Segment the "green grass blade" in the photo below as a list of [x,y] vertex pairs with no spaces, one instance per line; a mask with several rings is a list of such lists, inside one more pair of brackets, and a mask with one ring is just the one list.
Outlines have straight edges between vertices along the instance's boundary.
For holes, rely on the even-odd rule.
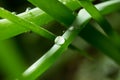
[[[118,34],[113,30],[111,25],[110,24],[102,15],[96,7],[88,0],[79,0],[79,3],[82,4],[80,5],[84,7],[87,12],[91,15],[93,19],[97,21],[102,28],[107,34],[115,43],[116,45],[117,43],[119,47],[120,45],[120,38]],[[117,1],[118,0],[116,0],[116,1]],[[116,40],[116,38],[117,38],[117,39]]]
[[54,40],[55,36],[55,35],[45,29],[40,27],[32,22],[30,22],[21,18],[20,18],[8,11],[2,8],[0,8],[0,15],[2,18],[6,18],[11,21],[17,24],[22,26],[23,27],[27,28],[36,33],[42,36],[51,40]]
[[20,76],[20,75],[25,69],[26,68],[25,63],[19,52],[19,50],[17,49],[15,44],[13,40],[6,40],[8,41],[4,40],[6,41],[0,41],[0,66],[2,66],[2,68],[5,72],[6,76],[6,78],[9,77],[7,78],[11,78],[14,79],[12,78],[16,79],[15,78]]
[[74,13],[68,8],[60,2],[57,0],[27,0],[29,1],[36,6],[43,10],[51,16],[60,22],[64,23],[65,25],[70,26],[73,21],[75,18]]
[[[2,40],[10,38],[15,36],[26,32],[30,30],[31,29],[25,28],[22,26],[15,23],[9,21],[5,19],[0,19],[0,34],[3,34],[1,35],[0,36],[0,40]],[[50,22],[54,20],[54,19],[39,9],[37,8],[31,10],[30,11],[19,14],[17,15],[20,17],[24,19],[34,23],[38,25],[43,26],[44,24],[48,24]],[[116,0],[112,1],[107,1],[103,3],[101,3],[95,6],[100,10],[101,13],[105,15],[106,14],[116,11],[120,9],[120,2],[119,0]],[[88,14],[86,16],[86,20],[90,19],[92,17],[85,11],[84,10],[84,14]]]
[[[14,23],[10,21],[5,19],[1,19],[0,22],[0,31],[1,29],[0,34],[3,34],[1,35],[0,36],[0,40],[4,40],[15,36],[20,34],[25,33],[31,30],[28,28],[23,27],[23,25],[19,25],[16,23]],[[30,11],[19,14],[17,16],[27,20],[36,24],[42,26],[49,23],[49,22],[53,21],[53,18],[52,18],[39,9],[37,8],[31,10]]]
[[81,7],[79,3],[75,0],[58,0],[66,6],[73,11],[75,11],[75,10],[80,8]]
[[20,80],[33,80],[37,78],[39,76],[51,66],[60,56],[67,48],[68,46],[73,40],[77,35],[78,34],[80,29],[75,29],[71,30],[71,28],[69,29],[61,36],[63,40],[64,39],[66,41],[61,44],[59,43],[61,43],[61,39],[57,41],[59,42],[55,43],[55,45],[53,45],[53,47],[47,52],[46,52],[44,56],[43,56],[38,60],[24,72]]
[[[78,21],[73,23],[78,23],[77,28],[73,28],[75,24],[72,25],[62,36],[63,39],[65,39],[65,42],[64,43],[60,45],[61,44],[56,44],[43,56],[31,66],[24,72],[21,78],[21,80],[25,79],[26,80],[33,80],[37,78],[39,76],[51,66],[62,53],[63,52],[65,51],[68,46],[78,34],[81,30],[82,29],[84,24],[86,24],[86,19],[87,21],[92,17],[88,16],[85,20],[77,20],[82,18],[81,17],[81,16],[85,17],[83,15],[79,15],[85,13],[85,11],[86,10],[82,10],[83,12],[79,14],[75,21]],[[116,50],[115,54],[116,52],[115,56],[119,56],[118,53],[118,49],[115,47],[114,49]],[[120,59],[115,59],[116,61],[120,61]],[[114,59],[116,57],[111,57]],[[112,51],[112,55],[114,56],[113,53]],[[113,42],[107,41],[111,43]],[[87,14],[83,14],[85,15]],[[114,47],[114,44],[113,45]]]
[[111,26],[108,22],[97,9],[89,0],[79,0],[80,5],[85,8],[92,17],[92,18],[98,22],[106,33],[111,36],[111,33],[113,33],[113,30]]
[[[35,32],[38,33],[44,37],[45,37],[53,41],[55,39],[56,35],[55,35],[44,29],[43,28],[39,28],[43,30],[40,31],[40,30],[37,30],[37,32],[36,32],[36,29],[39,29],[37,25],[34,24],[33,27],[30,29]],[[3,12],[5,15],[0,15],[3,17],[6,15],[7,15],[6,18],[16,23],[20,22],[20,24],[24,25],[24,24],[28,24],[27,26],[30,26],[30,24],[32,25],[33,23],[32,24],[30,23],[30,24],[28,24],[30,22],[24,23],[25,22],[24,20],[20,19],[18,17],[12,15],[12,14],[10,14],[11,13],[5,10],[3,10]],[[41,31],[44,31],[44,33],[40,33]],[[10,17],[7,17],[7,16],[10,16]],[[20,20],[18,21],[18,19]],[[35,30],[34,28],[36,28]],[[77,50],[79,50],[78,48]],[[35,27],[33,28],[33,27]],[[12,15],[12,16],[11,15]],[[17,18],[17,19],[16,18]],[[15,20],[15,21],[14,20]],[[47,32],[47,33],[46,32]]]

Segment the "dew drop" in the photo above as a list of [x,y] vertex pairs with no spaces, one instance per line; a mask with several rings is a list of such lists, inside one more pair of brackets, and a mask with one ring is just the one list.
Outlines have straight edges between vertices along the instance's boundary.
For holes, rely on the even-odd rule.
[[74,30],[74,27],[72,25],[69,29],[70,31]]
[[12,12],[12,14],[16,15],[17,13],[16,12]]
[[54,42],[56,42],[54,43],[60,45],[64,44],[65,40],[64,37],[60,36],[59,36],[57,37],[56,37]]
[[28,12],[32,9],[29,7],[27,8],[26,8],[25,12]]

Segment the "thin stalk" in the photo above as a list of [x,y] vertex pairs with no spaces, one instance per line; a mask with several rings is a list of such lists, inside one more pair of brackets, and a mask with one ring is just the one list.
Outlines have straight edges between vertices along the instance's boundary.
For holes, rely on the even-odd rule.
[[5,18],[17,24],[22,26],[23,27],[27,28],[36,33],[42,36],[51,40],[54,40],[55,36],[54,34],[43,28],[37,25],[32,22],[30,22],[19,17],[14,14],[13,14],[10,12],[2,8],[0,8],[0,16],[3,18]]
[[99,11],[90,1],[91,0],[80,0],[78,1],[83,8],[85,8],[86,11],[90,14],[93,19],[97,21],[106,33],[111,36],[111,33],[113,33],[113,31],[112,27],[109,23],[102,15]]
[[[15,36],[26,32],[30,30],[29,28],[25,28],[22,26],[15,23],[9,21],[5,19],[0,19],[0,34],[3,34],[1,35],[0,36],[0,40],[4,40]],[[33,8],[35,9],[30,10],[26,12],[26,11],[22,13],[17,15],[18,17],[19,15],[19,17],[34,23],[38,25],[43,26],[44,24],[48,24],[50,22],[54,20],[54,19],[41,10],[37,8]],[[97,3],[96,8],[99,9],[101,14],[104,15],[109,13],[114,12],[118,10],[120,10],[120,1],[118,0],[110,0],[112,1],[107,1],[103,3],[98,4]],[[86,16],[86,20],[88,20],[92,17],[90,16],[89,16],[88,12],[84,10],[82,15],[84,14],[88,14]]]
[[60,2],[57,0],[27,0],[30,2],[44,11],[51,16],[56,20],[63,23],[64,24],[68,26],[70,26],[75,18],[74,13],[68,8]]
[[[53,46],[50,50],[46,52],[44,56],[43,56],[39,59],[31,66],[24,72],[20,79],[21,80],[33,80],[37,78],[39,76],[51,66],[56,60],[57,59],[59,58],[62,53],[66,50],[68,46],[79,33],[81,30],[82,29],[83,29],[85,24],[88,22],[91,17],[87,15],[89,17],[85,18],[85,21],[84,18],[82,18],[84,20],[80,20],[82,19],[80,18],[79,17],[83,16],[84,17],[86,14],[84,14],[83,13],[87,13],[85,12],[84,11],[83,9],[82,11],[80,11],[81,13],[78,13],[84,15],[78,15],[75,21],[71,26],[61,37],[65,40],[63,44],[59,44],[59,42],[54,44]],[[113,54],[112,52],[111,56],[114,56],[115,53],[115,56],[119,56],[119,51],[116,47],[112,47],[111,51],[112,50],[116,52]],[[111,57],[119,63],[120,62],[120,58],[115,59],[116,57]],[[77,26],[75,25],[78,24]],[[115,46],[114,44],[113,46]],[[76,28],[73,28],[74,27]]]

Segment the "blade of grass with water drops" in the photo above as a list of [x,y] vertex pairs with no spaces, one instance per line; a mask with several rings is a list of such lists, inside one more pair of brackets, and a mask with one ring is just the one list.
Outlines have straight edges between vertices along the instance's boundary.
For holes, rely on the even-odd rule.
[[37,25],[32,22],[30,22],[21,18],[20,18],[14,14],[13,14],[10,12],[2,8],[0,8],[0,16],[3,18],[5,18],[17,24],[23,26],[21,27],[27,28],[36,33],[42,36],[51,40],[54,40],[55,36],[54,34],[43,28]]
[[[23,78],[21,80],[25,79],[26,80],[33,80],[37,78],[39,76],[51,66],[61,54],[64,50],[65,51],[68,46],[72,41],[78,34],[80,29],[78,30],[79,29],[75,30],[77,29],[71,29],[71,26],[70,29],[67,30],[63,35],[64,36],[61,36],[63,42],[62,43],[64,42],[64,44],[61,44],[57,43],[47,52],[46,53],[43,57],[42,55],[42,58],[41,58],[37,61],[24,72],[21,78]],[[83,20],[83,23],[82,21],[80,25],[79,23],[79,27],[81,27],[85,22],[86,24],[86,20],[88,21],[91,17],[89,16],[86,18],[88,19]],[[85,38],[89,39],[89,37],[87,37]],[[115,49],[117,52],[116,48]]]
[[[112,28],[111,24],[106,20],[95,6],[88,0],[79,0],[80,5],[84,8],[85,8],[86,11],[91,15],[94,20],[96,20],[105,32],[105,34],[106,32],[108,36],[113,40],[116,45],[117,43],[119,47],[120,45],[120,37]],[[120,6],[120,3],[118,3],[119,4]],[[119,0],[115,0],[117,1]],[[107,9],[106,8],[106,10],[107,10]],[[108,8],[108,10],[109,10],[109,9]]]
[[27,0],[30,2],[34,5],[38,7],[44,11],[58,21],[64,23],[66,25],[68,26],[66,27],[70,26],[75,18],[75,16],[73,12],[74,11],[72,11],[60,2],[57,0]]
[[[0,19],[0,34],[3,34],[1,35],[0,36],[0,40],[4,40],[15,36],[26,32],[30,31],[30,29],[22,27],[22,26],[12,22],[5,19]],[[26,11],[22,13],[17,15],[18,17],[19,15],[19,17],[34,23],[38,25],[43,26],[44,24],[48,24],[50,22],[54,20],[54,19],[41,10],[37,8],[33,8],[35,9],[32,9],[27,12]],[[112,1],[107,1],[103,3],[101,3],[96,6],[100,11],[101,13],[105,15],[106,14],[113,12],[114,12],[120,9],[120,2],[119,0],[116,0]],[[87,13],[86,11],[85,13]]]

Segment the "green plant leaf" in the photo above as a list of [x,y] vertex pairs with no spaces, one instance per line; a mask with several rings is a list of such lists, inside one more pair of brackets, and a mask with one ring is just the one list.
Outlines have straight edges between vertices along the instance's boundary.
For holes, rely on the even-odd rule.
[[[31,30],[27,28],[25,28],[22,26],[15,23],[9,21],[5,19],[0,19],[0,34],[3,34],[1,35],[0,36],[0,40],[4,40],[15,36],[29,31]],[[48,24],[50,22],[54,20],[54,19],[39,9],[37,8],[35,8],[27,12],[23,12],[23,13],[16,15],[24,19],[34,23],[38,25],[43,26],[44,24]],[[101,13],[105,15],[106,14],[116,11],[120,9],[120,2],[119,0],[116,0],[112,1],[107,1],[103,3],[101,3],[95,6],[100,10]],[[86,17],[87,18],[91,19],[90,18],[92,17],[88,15],[90,14],[87,14]],[[87,13],[85,10],[84,14],[85,14]]]
[[[10,21],[5,19],[1,19],[0,22],[0,31],[1,29],[0,34],[3,34],[1,35],[0,36],[0,40],[4,40],[15,36],[20,34],[25,33],[31,30],[28,28],[23,27],[22,25],[18,25],[17,23],[14,23]],[[26,11],[23,13],[17,15],[17,16],[27,20],[36,24],[42,26],[45,24],[47,24],[52,21],[53,21],[53,18],[52,18],[42,11],[40,9],[36,8],[34,9],[33,9],[27,12]]]
[[[84,10],[88,10],[87,11],[92,17],[92,18],[98,22],[106,33],[111,36],[111,33],[113,33],[113,30],[111,26],[108,22],[97,9],[89,0],[79,0],[80,5],[84,8],[86,9]],[[88,9],[88,7],[89,7],[89,8]]]
[[[57,59],[58,59],[63,52],[64,51],[66,50],[68,46],[78,34],[81,30],[83,27],[84,29],[85,24],[91,19],[91,17],[84,9],[82,10],[81,10],[77,17],[75,21],[72,25],[61,37],[66,40],[65,41],[63,44],[57,44],[57,43],[54,45],[53,46],[48,52],[46,52],[44,56],[43,56],[31,66],[24,72],[21,78],[21,80],[25,79],[26,80],[33,80],[37,78],[39,76],[51,66],[56,60]],[[113,52],[110,54],[108,55],[110,56],[114,56],[114,57],[111,57],[114,59],[115,58],[116,55],[117,56],[119,56],[118,53],[119,50],[115,47],[113,50],[115,50],[115,55],[115,57]],[[105,37],[103,36],[105,35],[102,35],[102,39],[103,37],[106,39],[103,39],[103,41],[106,40],[104,41],[108,40],[108,43],[112,43],[110,40]],[[96,44],[98,45],[101,46],[102,45],[103,47],[102,43],[101,45],[99,45],[101,43],[99,39]],[[119,64],[120,59],[116,58],[118,59],[115,59]],[[100,49],[104,52],[105,49],[104,48]],[[101,34],[98,30],[98,33],[100,33],[100,37],[101,37]],[[94,35],[97,37],[99,34],[98,34]],[[89,39],[89,37],[85,37],[88,39]],[[84,17],[84,15],[86,16],[88,17]],[[114,44],[111,45],[115,46]],[[108,46],[108,45],[109,44],[105,45]],[[106,49],[108,50],[107,47]],[[82,21],[81,19],[82,17]],[[84,35],[83,33],[82,35]]]
[[79,4],[76,0],[58,0],[65,5],[70,9],[73,11],[75,11],[75,10],[80,8],[81,6]]
[[20,18],[8,11],[2,8],[0,8],[0,15],[2,18],[6,18],[11,21],[17,24],[23,26],[21,27],[27,28],[36,33],[42,36],[51,40],[54,40],[55,36],[54,34],[41,27],[37,25],[32,22],[30,22],[21,18]]
[[75,18],[74,13],[68,8],[60,2],[57,0],[45,0],[47,1],[43,0],[27,0],[29,1],[36,6],[43,10],[51,16],[60,22],[64,23],[65,25],[70,26],[73,21]]

